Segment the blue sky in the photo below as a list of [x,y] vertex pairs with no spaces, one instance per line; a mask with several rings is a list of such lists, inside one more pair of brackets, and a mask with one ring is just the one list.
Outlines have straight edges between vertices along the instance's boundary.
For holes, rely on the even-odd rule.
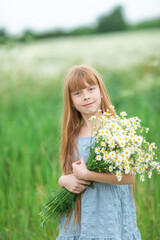
[[95,22],[96,18],[100,15],[104,13],[110,12],[114,7],[120,4],[124,7],[124,11],[126,19],[130,22],[133,23],[146,19],[155,17],[160,16],[160,0],[97,0],[99,1],[87,0],[76,1],[70,0],[65,1],[59,0],[60,1],[48,0],[43,1],[33,0],[3,0],[1,4],[0,13],[0,27],[5,27],[9,33],[14,34],[21,33],[26,29],[30,29],[39,32],[45,31],[58,28],[71,29],[78,26],[91,24]]

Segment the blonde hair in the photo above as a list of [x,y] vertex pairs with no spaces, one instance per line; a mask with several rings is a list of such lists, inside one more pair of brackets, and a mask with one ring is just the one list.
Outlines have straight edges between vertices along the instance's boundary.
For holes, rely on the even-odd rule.
[[[102,96],[101,107],[102,113],[109,110],[112,116],[116,117],[117,115],[114,110],[110,107],[111,103],[110,99],[108,95],[101,77],[100,76],[97,71],[90,66],[83,64],[74,66],[70,69],[66,75],[64,83],[64,90],[63,109],[61,123],[61,136],[60,159],[60,163],[63,175],[71,174],[73,173],[72,168],[72,163],[75,162],[74,155],[74,148],[77,152],[77,160],[79,157],[77,143],[77,137],[79,133],[81,126],[83,122],[83,119],[80,112],[72,108],[71,92],[72,92],[86,88],[85,83],[86,81],[90,85],[98,85]],[[81,202],[82,194],[80,199],[77,199],[76,201],[74,217],[74,227],[76,226],[77,218],[80,226],[81,216]],[[71,210],[67,217],[66,223],[69,223],[73,210]]]

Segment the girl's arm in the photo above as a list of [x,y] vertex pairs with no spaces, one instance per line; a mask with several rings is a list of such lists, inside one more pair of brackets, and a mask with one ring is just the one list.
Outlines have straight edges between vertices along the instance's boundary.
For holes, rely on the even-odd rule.
[[133,184],[135,181],[135,175],[127,174],[124,173],[126,172],[123,172],[121,181],[118,181],[116,175],[111,173],[99,173],[92,171],[88,170],[84,159],[83,157],[80,158],[82,159],[76,162],[72,163],[73,171],[74,175],[79,179],[83,179],[89,181],[101,182],[111,184]]
[[84,176],[85,180],[88,180],[97,182],[101,182],[111,184],[120,184],[118,185],[125,184],[133,184],[135,181],[135,175],[128,174],[124,174],[123,172],[121,181],[118,181],[116,175],[114,175],[110,173],[99,173],[91,171],[88,170],[88,172],[87,170]]

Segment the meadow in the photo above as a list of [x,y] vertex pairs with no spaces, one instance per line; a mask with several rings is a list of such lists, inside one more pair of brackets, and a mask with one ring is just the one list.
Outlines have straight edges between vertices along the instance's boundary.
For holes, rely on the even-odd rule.
[[[0,213],[0,239],[13,240],[35,240],[40,239],[55,240],[58,233],[58,223],[48,223],[44,228],[40,228],[40,218],[39,213],[50,191],[58,188],[58,180],[61,174],[59,162],[60,128],[63,97],[63,82],[66,72],[71,66],[83,63],[90,65],[99,72],[104,82],[110,98],[118,115],[122,111],[127,111],[128,117],[137,116],[142,119],[142,125],[150,128],[146,140],[156,142],[156,146],[160,149],[160,47],[160,30],[141,31],[95,35],[91,36],[60,38],[20,44],[1,46],[0,53],[0,137],[0,204],[1,208]],[[136,175],[135,194],[137,210],[137,224],[140,230],[143,240],[160,240],[160,175],[153,174],[151,178],[142,183]]]

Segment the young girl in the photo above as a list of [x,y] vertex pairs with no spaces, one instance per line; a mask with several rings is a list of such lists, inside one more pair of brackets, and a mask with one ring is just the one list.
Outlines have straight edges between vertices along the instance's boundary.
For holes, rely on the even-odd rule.
[[[125,175],[124,173],[122,179],[119,183],[116,176],[110,173],[100,173],[89,171],[86,166],[86,163],[89,156],[89,148],[86,152],[84,149],[92,143],[94,142],[94,132],[92,132],[92,122],[88,120],[92,116],[99,116],[108,110],[115,117],[117,116],[113,108],[111,108],[111,102],[107,93],[103,82],[96,70],[89,66],[85,65],[80,65],[71,67],[66,76],[64,86],[64,106],[63,110],[60,160],[62,171],[62,175],[59,179],[58,183],[60,187],[64,187],[70,191],[76,193],[82,192],[81,199],[77,199],[75,209],[70,212],[67,217],[66,213],[59,218],[59,235],[55,240],[141,240],[141,235],[137,225],[135,203],[131,186],[134,185],[135,177],[134,175]],[[94,181],[94,189],[88,187],[91,181]]]

